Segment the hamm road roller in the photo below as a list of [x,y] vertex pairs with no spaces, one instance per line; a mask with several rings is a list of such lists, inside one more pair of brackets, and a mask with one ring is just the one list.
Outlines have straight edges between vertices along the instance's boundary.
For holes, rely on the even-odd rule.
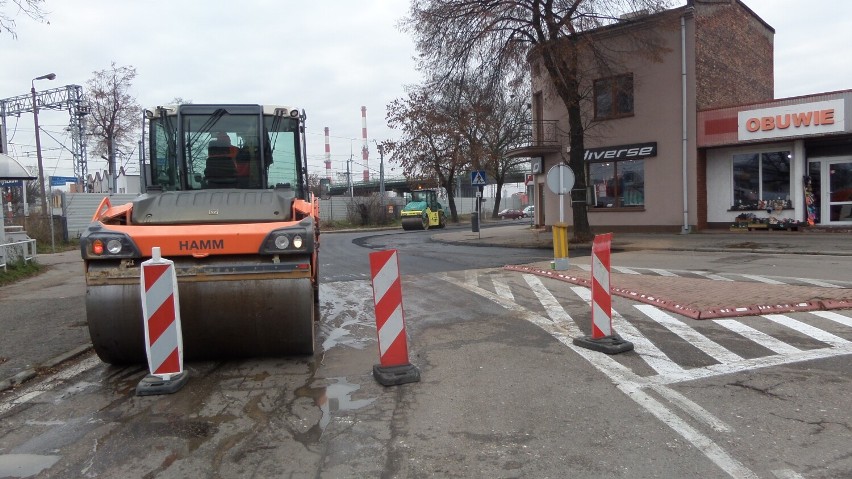
[[80,240],[85,272],[87,322],[95,351],[105,363],[145,363],[146,357],[140,290],[140,266],[158,246],[163,257],[174,261],[177,278],[185,359],[190,360],[313,354],[314,326],[318,296],[318,266],[319,228],[318,203],[308,189],[303,110],[286,106],[189,104],[146,110],[146,191],[129,204],[112,205],[106,196]]

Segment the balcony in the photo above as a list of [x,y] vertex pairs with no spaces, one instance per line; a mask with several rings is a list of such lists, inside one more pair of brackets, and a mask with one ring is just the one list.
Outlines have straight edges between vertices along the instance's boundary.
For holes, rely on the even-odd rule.
[[525,157],[540,157],[546,154],[559,152],[562,147],[558,127],[558,122],[555,120],[537,120],[529,123],[526,127],[526,141],[522,141],[517,144],[510,147],[506,156],[510,158]]

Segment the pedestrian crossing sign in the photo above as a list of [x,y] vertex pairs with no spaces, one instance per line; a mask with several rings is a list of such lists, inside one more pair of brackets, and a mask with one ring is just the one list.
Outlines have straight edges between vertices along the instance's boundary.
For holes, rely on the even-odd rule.
[[478,186],[483,186],[487,185],[487,177],[484,170],[479,170],[471,172],[471,185]]

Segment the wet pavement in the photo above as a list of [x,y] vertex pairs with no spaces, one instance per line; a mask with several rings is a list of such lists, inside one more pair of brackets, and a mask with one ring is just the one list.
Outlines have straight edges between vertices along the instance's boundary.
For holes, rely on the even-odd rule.
[[[85,322],[85,286],[82,276],[82,262],[78,250],[60,253],[39,255],[37,261],[49,267],[43,275],[0,288],[0,327],[4,332],[0,340],[0,391],[10,388],[63,361],[88,351],[91,347]],[[836,309],[852,309],[852,289],[811,286],[774,285],[770,288],[759,282],[726,282],[703,279],[659,277],[612,272],[613,293],[648,303],[695,318],[727,317],[776,312],[766,306],[791,306],[791,310]],[[688,234],[644,234],[620,233],[613,236],[612,251],[635,251],[644,250],[717,252],[729,251],[780,254],[852,256],[852,233],[775,232],[703,232]],[[532,228],[529,224],[515,222],[505,225],[486,225],[476,234],[467,227],[454,227],[432,234],[432,240],[451,244],[480,245],[552,249],[552,233]],[[64,304],[69,314],[62,317],[22,318],[22,303],[34,298],[45,298]],[[568,271],[551,271],[549,261],[522,265],[533,273],[548,276],[581,285],[588,283],[589,273],[573,264]],[[590,244],[570,244],[569,249],[576,252],[590,251]]]

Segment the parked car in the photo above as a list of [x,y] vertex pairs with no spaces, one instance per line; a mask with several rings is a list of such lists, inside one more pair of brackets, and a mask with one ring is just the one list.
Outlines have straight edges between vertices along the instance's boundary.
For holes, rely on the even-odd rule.
[[498,213],[498,217],[502,219],[515,219],[524,218],[525,216],[523,212],[519,210],[515,209],[504,209]]
[[522,210],[524,217],[534,217],[535,207],[534,205],[529,205]]

